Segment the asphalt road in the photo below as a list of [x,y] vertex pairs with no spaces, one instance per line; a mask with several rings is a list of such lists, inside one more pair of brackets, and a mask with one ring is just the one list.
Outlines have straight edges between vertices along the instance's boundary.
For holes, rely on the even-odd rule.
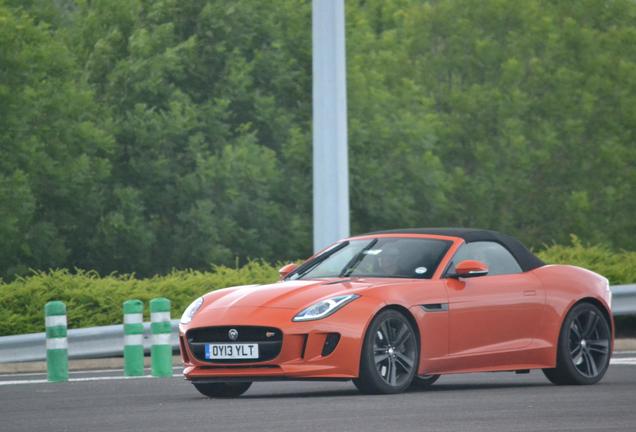
[[[54,384],[36,382],[43,377],[34,374],[0,378],[0,431],[136,431],[221,431],[225,432],[248,431],[472,431],[636,431],[636,360],[634,356],[624,364],[613,364],[602,382],[594,386],[578,387],[560,387],[551,385],[539,371],[524,375],[501,373],[444,376],[429,390],[389,396],[362,396],[350,382],[308,382],[256,383],[242,398],[230,400],[208,399],[198,394],[190,384],[177,377],[165,379],[108,379],[122,372],[78,373],[71,375],[80,381]],[[9,384],[17,379],[22,384]]]

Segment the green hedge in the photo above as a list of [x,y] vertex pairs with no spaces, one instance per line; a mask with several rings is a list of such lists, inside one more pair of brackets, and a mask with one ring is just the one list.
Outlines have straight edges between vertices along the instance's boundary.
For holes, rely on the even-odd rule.
[[[63,301],[67,304],[70,329],[118,323],[122,320],[122,302],[135,297],[147,303],[153,297],[164,296],[172,300],[172,315],[176,319],[194,298],[211,290],[237,285],[272,282],[277,279],[277,266],[254,260],[241,268],[215,267],[211,272],[187,271],[175,271],[167,275],[138,280],[134,275],[112,275],[101,277],[95,272],[83,271],[54,270],[47,272],[37,272],[30,276],[17,279],[10,283],[0,283],[0,335],[4,335],[44,331],[43,318],[43,307],[46,302],[54,299]],[[583,244],[573,235],[571,245],[550,245],[537,254],[548,263],[572,264],[591,269],[607,277],[611,284],[636,283],[636,252],[622,251],[613,251],[604,246]],[[635,335],[636,318],[623,318],[617,321],[619,335]]]
[[148,301],[155,297],[168,297],[172,302],[172,318],[179,318],[181,313],[193,299],[202,294],[215,289],[238,285],[273,282],[278,278],[277,268],[263,262],[253,261],[241,268],[215,267],[211,272],[187,271],[175,271],[167,275],[144,279],[137,279],[132,275],[112,275],[101,277],[95,272],[77,270],[74,274],[66,270],[54,270],[47,272],[38,272],[30,276],[17,279],[13,282],[0,284],[0,335],[40,332],[44,331],[43,307],[45,303],[51,300],[60,300],[66,303],[69,328],[75,328],[114,324],[122,322],[122,302],[128,299],[136,298],[145,302],[146,319],[148,319]]
[[596,272],[608,278],[611,285],[636,283],[636,252],[628,251],[614,251],[603,245],[584,245],[576,236],[571,235],[571,245],[551,245],[536,254],[547,263],[558,264],[571,264],[586,268]]
[[[585,245],[576,236],[571,235],[571,245],[552,245],[537,253],[545,262],[556,264],[572,264],[592,270],[608,278],[611,285],[636,283],[636,252],[630,251],[615,251],[603,245]],[[619,317],[615,319],[617,337],[636,337],[636,316]]]

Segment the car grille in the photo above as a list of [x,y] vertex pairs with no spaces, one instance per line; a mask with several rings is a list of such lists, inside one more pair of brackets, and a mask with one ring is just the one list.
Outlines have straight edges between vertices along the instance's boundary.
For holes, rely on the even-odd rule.
[[[266,361],[274,358],[280,353],[282,345],[282,331],[276,328],[255,326],[220,326],[218,327],[209,327],[190,329],[186,334],[186,340],[194,357],[201,361],[218,364],[229,363],[249,363]],[[205,345],[208,343],[258,343],[259,347],[259,359],[205,359]],[[238,338],[234,340],[229,339],[229,333],[232,328],[238,331]]]

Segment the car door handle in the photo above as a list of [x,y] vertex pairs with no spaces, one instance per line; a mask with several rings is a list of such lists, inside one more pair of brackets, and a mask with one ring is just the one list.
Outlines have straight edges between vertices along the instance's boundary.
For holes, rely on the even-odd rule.
[[524,290],[523,293],[524,296],[535,296],[536,294],[536,290]]

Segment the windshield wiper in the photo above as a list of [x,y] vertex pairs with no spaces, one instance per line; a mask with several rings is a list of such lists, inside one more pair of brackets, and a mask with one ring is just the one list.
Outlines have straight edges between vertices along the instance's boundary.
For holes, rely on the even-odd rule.
[[312,261],[300,266],[295,272],[288,276],[288,278],[293,275],[297,275],[296,279],[300,279],[306,274],[332,255],[348,245],[350,241],[344,241],[316,258]]
[[339,277],[346,277],[350,276],[355,269],[357,265],[361,262],[365,255],[365,252],[371,249],[378,241],[377,238],[373,240],[357,254],[349,261],[340,274]]

